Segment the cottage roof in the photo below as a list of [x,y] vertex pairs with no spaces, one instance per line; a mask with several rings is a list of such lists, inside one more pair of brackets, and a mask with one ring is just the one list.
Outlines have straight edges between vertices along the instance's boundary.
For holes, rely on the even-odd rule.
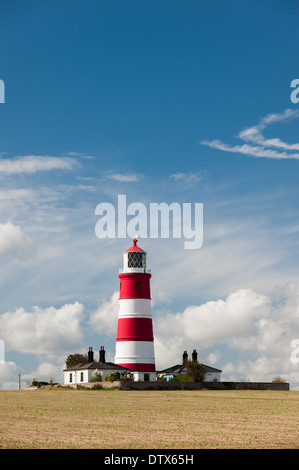
[[109,362],[101,363],[103,362],[99,362],[93,361],[95,362],[84,363],[80,363],[76,365],[70,367],[63,370],[64,372],[66,371],[79,370],[79,371],[88,369],[109,370],[123,370],[123,372],[128,371],[130,370],[122,366]]
[[[159,373],[168,374],[182,373],[186,371],[186,370],[185,366],[181,364],[178,364],[168,368],[161,371],[159,371]],[[222,372],[222,370],[217,369],[204,364],[202,365],[206,368],[206,372]]]

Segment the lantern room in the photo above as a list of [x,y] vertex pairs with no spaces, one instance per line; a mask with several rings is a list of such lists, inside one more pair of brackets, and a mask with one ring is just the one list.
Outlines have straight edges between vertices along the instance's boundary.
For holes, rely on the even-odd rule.
[[136,273],[145,273],[150,271],[146,269],[146,252],[137,246],[137,241],[136,237],[133,241],[133,246],[127,250],[123,254],[123,269],[120,270],[120,272],[125,273],[135,272]]

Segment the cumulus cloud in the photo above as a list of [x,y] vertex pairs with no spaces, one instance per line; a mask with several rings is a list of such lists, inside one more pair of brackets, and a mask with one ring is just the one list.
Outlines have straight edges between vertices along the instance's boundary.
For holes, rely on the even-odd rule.
[[178,364],[182,363],[182,353],[186,348],[188,344],[185,337],[182,335],[174,335],[171,331],[169,335],[161,334],[158,328],[157,322],[155,322],[153,326],[154,326],[154,342],[156,369],[162,370],[168,367]]
[[4,223],[0,223],[0,258],[12,252],[16,253],[25,252],[32,248],[33,242],[29,236],[22,230],[20,226],[13,225],[11,221]]
[[[226,298],[206,302],[200,305],[190,305],[180,312],[170,312],[170,301],[165,302],[166,310],[156,310],[153,305],[154,320],[153,325],[154,329],[156,365],[159,370],[181,362],[183,350],[197,349],[199,356],[199,360],[222,370],[223,380],[249,380],[270,381],[276,376],[286,377],[288,381],[299,381],[299,366],[291,362],[291,343],[299,329],[299,284],[293,283],[276,289],[276,294],[272,296],[262,294],[252,289],[239,289],[229,294]],[[104,301],[96,311],[91,314],[90,323],[95,332],[107,335],[115,338],[117,328],[118,292],[114,292],[110,299]],[[236,358],[236,362],[226,361],[222,356],[222,346],[234,356],[234,351],[242,352]]]
[[[157,343],[158,351],[162,351],[162,357],[166,357],[162,347],[163,344],[167,344],[169,360],[172,347],[174,347],[173,354],[177,354],[179,348],[180,354],[189,345],[193,344],[193,347],[203,349],[213,348],[218,344],[226,344],[233,348],[238,347],[242,349],[248,347],[248,338],[255,334],[255,324],[262,318],[268,318],[270,311],[270,299],[266,296],[257,293],[250,289],[241,289],[232,293],[224,300],[220,299],[215,301],[210,301],[198,306],[189,306],[181,313],[170,313],[158,317],[155,323],[155,329],[157,332]],[[173,341],[168,341],[170,337]],[[211,358],[215,360],[215,355]]]
[[[161,368],[167,367],[180,361],[183,350],[194,347],[199,353],[199,360],[210,361],[210,364],[223,370],[223,374],[226,380],[240,380],[240,377],[249,380],[271,381],[276,376],[282,376],[299,383],[299,369],[298,364],[291,360],[292,349],[291,344],[298,334],[299,328],[299,284],[293,283],[281,288],[281,296],[280,300],[259,293],[251,289],[240,289],[228,295],[226,299],[219,299],[215,301],[210,301],[198,306],[189,306],[180,313],[161,314],[155,321],[155,351]],[[239,359],[236,363],[230,362],[224,364],[220,352],[221,344],[233,351],[242,351],[238,355]]]
[[[154,328],[156,363],[157,368],[161,369],[181,362],[183,350],[196,348],[199,354],[199,360],[222,370],[222,380],[249,380],[270,381],[276,376],[285,377],[288,381],[299,382],[299,366],[291,361],[291,342],[298,336],[299,326],[299,282],[277,288],[275,295],[264,295],[252,289],[239,289],[229,294],[226,298],[209,301],[199,305],[189,305],[180,312],[171,312],[169,301],[165,302],[167,311],[154,311]],[[0,317],[0,335],[3,339],[7,351],[13,350],[22,353],[61,356],[63,352],[68,353],[83,346],[82,320],[84,307],[77,302],[71,305],[65,305],[58,309],[51,307],[44,309],[35,306],[30,313],[21,307],[14,312],[7,312]],[[89,323],[93,332],[115,338],[117,328],[118,292],[116,291],[90,315]],[[28,376],[28,380],[34,376],[47,381],[50,376],[62,381],[61,374],[62,367],[45,360]],[[7,388],[11,378],[15,377],[19,370],[16,365],[5,363],[2,382]],[[223,345],[232,353],[239,351],[236,361],[223,359],[221,349]]]
[[50,362],[42,362],[38,365],[36,369],[29,372],[26,372],[19,366],[14,362],[10,361],[6,362],[0,362],[0,389],[7,390],[7,389],[14,390],[19,389],[19,374],[21,387],[23,389],[31,384],[34,378],[40,381],[49,381],[51,377],[54,382],[63,383],[63,368],[66,366],[63,364],[54,364]]
[[52,377],[53,382],[63,383],[63,369],[65,368],[65,364],[60,364],[58,365],[48,361],[46,361],[39,364],[37,368],[29,373],[23,375],[22,378],[23,381],[31,384],[34,377],[37,380],[49,382]]
[[[206,302],[200,305],[189,305],[180,312],[170,312],[170,302],[166,302],[166,314],[164,310],[154,311],[154,328],[156,365],[159,370],[181,362],[183,350],[197,349],[200,361],[222,370],[222,380],[249,380],[270,381],[276,376],[285,377],[288,381],[299,382],[299,367],[291,359],[292,348],[291,344],[299,330],[299,283],[293,283],[276,289],[275,295],[264,295],[252,289],[239,289],[231,293],[225,298]],[[58,309],[51,307],[44,309],[35,306],[30,313],[21,307],[14,312],[7,312],[0,317],[0,335],[3,339],[7,351],[13,350],[22,353],[27,353],[60,357],[63,352],[68,353],[83,346],[82,324],[84,307],[77,302],[71,305],[65,305]],[[90,315],[89,323],[94,333],[109,336],[114,340],[117,328],[118,292],[116,291]],[[61,372],[62,368],[44,359],[37,368],[28,375],[28,380],[34,376],[47,381],[51,375],[57,380],[62,380]],[[15,365],[6,363],[2,367],[4,378],[0,380],[7,387],[20,369]],[[222,345],[234,356],[234,351],[242,352],[236,356],[236,361],[222,359]]]
[[299,116],[298,110],[288,109],[281,113],[273,113],[263,117],[257,125],[246,128],[239,133],[238,138],[247,143],[240,145],[229,145],[217,139],[210,141],[205,140],[200,142],[203,145],[227,152],[238,153],[255,157],[261,157],[273,159],[299,159],[299,153],[296,152],[299,150],[299,143],[290,144],[281,140],[280,138],[265,139],[262,132],[270,124],[296,118]]
[[207,361],[209,365],[217,364],[221,356],[221,354],[220,352],[216,350],[209,353],[207,357]]
[[22,307],[17,309],[13,312],[9,311],[0,316],[0,336],[4,342],[6,351],[13,351],[30,354],[60,354],[64,352],[68,352],[81,346],[83,341],[83,334],[81,324],[83,317],[84,306],[77,301],[73,304],[66,304],[60,308],[50,307],[44,309],[37,306],[33,307],[32,311],[28,312]]
[[95,311],[91,313],[90,318],[90,324],[95,332],[107,335],[108,336],[115,336],[117,328],[117,321],[119,305],[119,292],[117,291],[112,294],[109,300],[105,300]]
[[69,157],[57,157],[49,156],[30,155],[9,159],[0,159],[0,175],[27,174],[31,174],[35,173],[39,171],[60,170],[73,170],[78,164],[77,160]]
[[21,368],[13,362],[11,361],[8,362],[0,361],[0,387],[5,390],[10,389],[18,389],[19,385],[18,379],[19,375],[23,372],[22,368]]
[[[285,377],[288,381],[299,382],[299,366],[291,360],[292,349],[291,344],[298,334],[299,328],[299,284],[291,283],[276,289],[272,296],[263,294],[251,289],[239,289],[231,293],[225,298],[206,302],[200,305],[190,305],[180,312],[170,312],[170,302],[167,300],[165,309],[156,310],[153,305],[154,322],[153,320],[156,365],[159,370],[181,362],[183,350],[197,349],[200,361],[221,369],[223,380],[249,380],[270,381],[276,376]],[[103,302],[97,310],[91,314],[90,323],[95,332],[115,338],[117,328],[118,292],[114,292],[110,299]],[[232,356],[236,351],[236,362],[228,361],[222,357],[222,350],[223,346]]]

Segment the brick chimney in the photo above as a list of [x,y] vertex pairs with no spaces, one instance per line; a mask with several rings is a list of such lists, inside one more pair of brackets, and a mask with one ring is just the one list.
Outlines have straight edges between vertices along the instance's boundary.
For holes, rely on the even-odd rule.
[[183,356],[183,362],[186,360],[188,360],[188,355],[187,351],[184,351]]
[[104,346],[100,346],[99,357],[99,362],[101,363],[105,363],[105,353]]
[[193,361],[197,361],[197,351],[194,349],[192,353],[192,359]]
[[88,362],[91,363],[89,362],[94,362],[94,357],[93,359],[94,353],[92,349],[92,347],[89,347],[88,356]]

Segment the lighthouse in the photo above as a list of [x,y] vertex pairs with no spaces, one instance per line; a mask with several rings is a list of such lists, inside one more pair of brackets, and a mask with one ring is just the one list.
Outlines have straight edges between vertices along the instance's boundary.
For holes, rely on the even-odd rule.
[[154,342],[151,306],[150,281],[151,274],[146,265],[146,252],[137,246],[137,239],[133,239],[133,246],[123,253],[123,268],[119,271],[120,285],[118,323],[117,331],[115,357],[115,363],[129,369],[134,377],[134,381],[154,381],[156,378],[155,365]]

